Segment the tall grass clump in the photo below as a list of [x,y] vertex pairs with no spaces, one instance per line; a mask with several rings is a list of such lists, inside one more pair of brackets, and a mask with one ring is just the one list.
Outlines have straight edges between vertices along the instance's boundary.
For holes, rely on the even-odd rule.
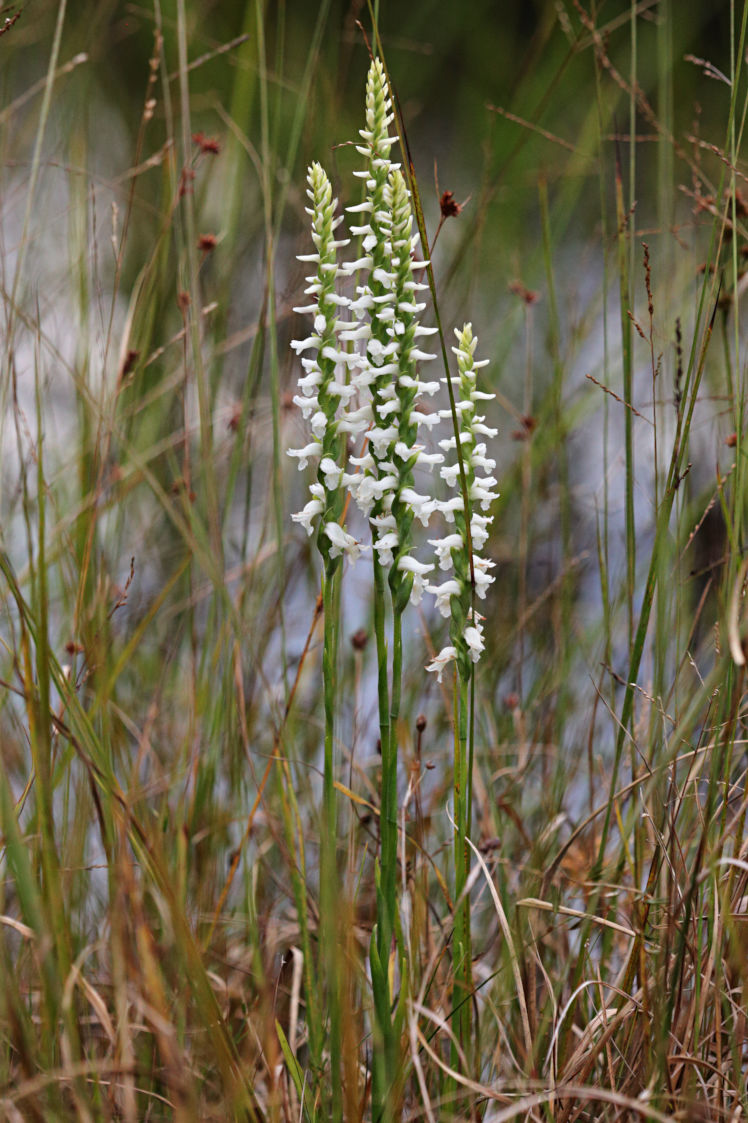
[[746,1114],[746,642],[745,475],[746,5],[539,3],[530,28],[521,6],[378,5],[358,11],[331,4],[38,3],[0,14],[0,1008],[0,1118],[11,1120],[479,1121],[741,1120]]

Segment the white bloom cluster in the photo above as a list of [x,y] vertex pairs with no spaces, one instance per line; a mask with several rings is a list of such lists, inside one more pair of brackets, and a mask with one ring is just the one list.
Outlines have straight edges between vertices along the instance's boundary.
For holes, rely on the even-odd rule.
[[[479,554],[488,536],[490,505],[495,498],[494,461],[487,458],[485,439],[496,435],[476,411],[477,404],[494,397],[476,389],[476,340],[468,323],[457,333],[458,376],[453,378],[460,435],[439,441],[443,453],[454,452],[459,438],[470,510],[471,565],[459,462],[446,464],[442,453],[427,453],[418,438],[420,428],[432,429],[441,418],[452,422],[451,410],[429,411],[417,408],[421,397],[438,392],[440,382],[421,381],[417,367],[435,357],[421,348],[421,340],[437,329],[421,326],[419,316],[425,308],[418,295],[428,287],[414,278],[427,263],[416,259],[420,238],[414,231],[409,191],[399,166],[389,159],[396,138],[387,135],[394,118],[382,64],[374,59],[367,78],[366,122],[357,151],[366,158],[366,168],[356,174],[365,180],[365,201],[348,209],[359,221],[350,230],[361,239],[362,255],[348,265],[338,265],[338,250],[349,243],[333,238],[338,224],[330,184],[320,165],[312,164],[308,178],[315,252],[299,258],[316,266],[305,291],[313,302],[296,310],[312,315],[312,334],[292,344],[304,368],[295,399],[310,427],[312,441],[289,452],[303,469],[311,459],[318,464],[309,502],[293,518],[311,534],[316,528],[319,548],[329,566],[344,553],[354,561],[362,547],[341,525],[346,487],[371,525],[375,566],[387,571],[394,610],[402,612],[409,599],[418,604],[425,589],[434,594],[440,613],[451,617],[450,642],[428,667],[440,676],[448,661],[455,660],[464,679],[484,648],[481,618],[471,610],[473,579],[477,596],[485,598],[493,563]],[[432,540],[439,569],[451,573],[440,585],[425,584],[434,567],[411,556],[413,521],[418,518],[425,528],[435,510],[455,529],[440,540]],[[416,490],[415,469],[436,466],[455,495],[442,503]],[[338,281],[356,278],[353,298],[338,293]],[[361,456],[346,455],[348,441],[366,440]]]
[[293,398],[311,427],[313,440],[299,449],[289,449],[287,454],[298,459],[300,470],[312,459],[318,461],[317,479],[310,487],[311,498],[300,512],[291,516],[311,535],[317,526],[319,550],[328,565],[345,554],[355,561],[361,546],[341,525],[343,502],[341,458],[345,447],[339,417],[355,391],[348,383],[346,372],[349,364],[355,357],[340,349],[337,334],[348,325],[338,320],[339,308],[346,305],[346,298],[338,295],[336,285],[341,271],[337,261],[337,251],[348,244],[348,240],[336,240],[333,234],[343,219],[334,217],[336,204],[327,175],[317,162],[309,168],[307,192],[311,205],[306,209],[312,220],[312,237],[316,252],[300,256],[300,260],[314,264],[317,268],[307,279],[306,295],[313,297],[313,303],[294,310],[312,315],[314,328],[307,338],[291,343],[297,354],[312,353],[300,359],[304,374],[298,381],[299,393]]
[[[432,567],[410,556],[412,522],[415,517],[426,527],[437,503],[415,489],[413,473],[417,467],[431,467],[444,461],[441,454],[429,454],[418,441],[418,427],[435,416],[415,409],[420,395],[437,393],[439,382],[421,382],[417,365],[435,357],[418,347],[418,340],[437,330],[423,327],[417,318],[426,305],[418,301],[416,294],[428,287],[414,280],[413,271],[426,264],[413,260],[419,246],[419,234],[413,235],[410,194],[398,166],[389,165],[380,198],[371,199],[372,210],[365,225],[355,228],[370,250],[373,268],[358,288],[352,307],[358,321],[351,336],[366,340],[366,353],[353,378],[358,388],[369,397],[366,405],[357,415],[367,428],[368,447],[364,455],[356,459],[357,473],[345,477],[359,507],[370,520],[377,563],[388,569],[395,610],[402,611],[409,600],[418,605]],[[380,191],[374,176],[382,164],[373,150],[370,154],[371,175],[366,184]],[[381,84],[381,98],[387,99],[382,75],[373,68],[373,78]]]
[[[351,231],[361,237],[362,256],[343,267],[337,264],[337,250],[348,243],[332,238],[340,219],[333,218],[334,204],[328,179],[317,163],[309,170],[309,194],[316,252],[300,258],[317,266],[306,291],[315,301],[299,310],[313,316],[313,334],[293,344],[296,353],[315,352],[301,360],[304,370],[295,399],[311,429],[312,441],[289,454],[298,458],[300,469],[313,459],[318,463],[317,480],[311,486],[311,499],[294,518],[311,533],[320,524],[319,546],[333,557],[342,550],[354,557],[360,547],[340,525],[342,487],[347,487],[371,525],[376,562],[387,570],[396,606],[401,610],[409,598],[418,603],[432,568],[410,556],[412,519],[417,518],[426,526],[436,505],[432,498],[415,490],[414,469],[442,463],[442,454],[428,454],[417,439],[419,425],[432,427],[439,413],[423,413],[414,407],[422,394],[435,394],[440,383],[420,381],[417,366],[434,358],[418,346],[421,339],[437,330],[420,325],[418,318],[425,306],[417,297],[427,286],[415,280],[414,271],[426,264],[415,260],[420,238],[414,232],[409,193],[399,166],[389,159],[396,138],[387,135],[394,118],[382,63],[376,59],[369,69],[366,96],[366,123],[358,150],[366,159],[366,168],[357,174],[365,180],[365,201],[349,209],[360,222]],[[353,300],[338,294],[335,286],[340,277],[358,277]],[[349,457],[344,470],[345,442],[366,436],[364,454]],[[348,323],[339,319],[343,308],[351,314]]]
[[[477,340],[469,323],[456,332],[458,346],[451,348],[457,357],[459,375],[452,379],[458,418],[460,447],[470,508],[470,535],[472,546],[472,569],[477,597],[483,599],[494,578],[490,571],[495,563],[477,553],[486,542],[492,517],[486,513],[498,495],[495,489],[497,481],[491,474],[496,462],[487,457],[485,439],[496,437],[496,430],[485,425],[485,417],[476,413],[477,403],[494,399],[494,395],[477,390],[476,370],[488,364],[474,359]],[[427,590],[436,596],[437,606],[442,615],[451,617],[450,632],[451,644],[443,648],[426,669],[436,672],[440,681],[447,663],[456,659],[461,677],[469,677],[471,663],[477,662],[484,648],[482,617],[472,611],[470,558],[463,495],[459,489],[455,496],[438,505],[448,524],[454,524],[455,531],[438,540],[429,540],[435,549],[440,570],[453,572],[451,576],[439,585],[429,585]],[[460,469],[457,463],[442,466],[440,474],[450,487],[460,489]],[[454,436],[438,442],[445,452],[456,451],[458,438]],[[441,417],[451,420],[451,410],[442,410]]]
[[360,131],[364,144],[356,149],[367,158],[367,168],[359,174],[366,182],[366,201],[348,209],[365,220],[350,230],[361,237],[364,255],[348,267],[351,273],[364,273],[350,307],[355,320],[349,331],[342,332],[340,338],[358,343],[366,349],[351,377],[365,403],[345,420],[351,433],[367,433],[368,447],[361,457],[351,459],[358,470],[344,477],[353,497],[370,522],[377,563],[388,569],[394,605],[401,612],[409,598],[416,604],[421,600],[427,574],[434,568],[411,557],[411,525],[415,516],[426,526],[435,506],[434,499],[415,490],[414,469],[418,466],[430,467],[444,459],[440,454],[427,454],[417,440],[418,425],[431,423],[432,416],[414,409],[421,394],[434,394],[440,383],[420,381],[416,364],[432,360],[434,356],[420,349],[417,341],[437,330],[420,325],[418,318],[425,306],[416,295],[428,287],[414,280],[414,271],[427,263],[414,260],[420,237],[412,231],[413,220],[409,192],[399,167],[388,156],[395,139],[387,135],[394,117],[381,62],[374,60],[368,73],[366,128]]

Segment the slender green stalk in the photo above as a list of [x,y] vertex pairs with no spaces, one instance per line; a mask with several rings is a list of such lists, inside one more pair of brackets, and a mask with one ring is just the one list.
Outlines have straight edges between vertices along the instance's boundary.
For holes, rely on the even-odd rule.
[[384,1123],[389,1117],[388,1102],[394,1076],[395,1059],[392,1026],[389,960],[395,923],[397,851],[397,747],[391,735],[386,612],[388,593],[385,570],[375,550],[373,556],[373,572],[374,584],[373,607],[377,665],[377,688],[381,763],[380,806],[379,822],[380,840],[376,882],[377,917],[370,955],[370,964],[375,1015],[374,1048],[372,1059],[372,1116],[376,1123]]
[[636,544],[634,502],[634,467],[632,398],[633,378],[633,326],[629,313],[633,313],[631,302],[631,285],[629,273],[629,246],[632,239],[629,227],[634,220],[633,214],[626,212],[621,171],[618,167],[616,177],[616,210],[618,245],[620,316],[622,347],[623,398],[628,408],[624,408],[625,480],[626,570],[626,600],[629,649],[633,641],[635,627],[634,610],[634,592],[636,565]]
[[470,854],[467,840],[469,836],[468,822],[469,818],[468,793],[471,785],[468,772],[469,694],[473,674],[472,668],[467,678],[458,672],[455,677],[454,700],[455,704],[454,809],[455,814],[454,845],[456,909],[454,925],[452,958],[455,977],[453,1003],[456,1037],[467,1056],[471,1041],[472,979],[472,962],[470,928],[471,911],[469,897],[465,890],[470,867]]
[[[336,711],[336,693],[337,633],[335,617],[336,604],[335,595],[335,579],[340,567],[334,559],[326,565],[323,586],[323,608],[324,630],[323,659],[323,687],[325,726],[324,741],[323,802],[324,827],[323,842],[334,847],[337,820],[334,781],[334,727]],[[334,861],[329,868],[334,868]]]
[[334,733],[337,699],[337,624],[336,577],[340,572],[340,558],[327,561],[323,586],[324,639],[323,650],[323,687],[325,719],[322,828],[320,870],[320,904],[321,914],[320,939],[328,986],[329,1035],[332,1119],[337,1122],[342,1119],[340,975],[339,949],[341,945],[338,921],[339,894],[337,862],[337,813],[335,783]]
[[[396,785],[397,765],[396,752],[393,760],[390,718],[390,694],[388,668],[388,647],[386,629],[386,621],[388,594],[385,570],[375,551],[373,557],[374,598],[373,608],[377,663],[377,688],[382,778],[380,792],[380,879],[378,895],[377,934],[377,946],[381,962],[386,962],[389,956],[394,923],[397,841],[396,803]],[[391,779],[393,771],[395,776],[394,804]]]

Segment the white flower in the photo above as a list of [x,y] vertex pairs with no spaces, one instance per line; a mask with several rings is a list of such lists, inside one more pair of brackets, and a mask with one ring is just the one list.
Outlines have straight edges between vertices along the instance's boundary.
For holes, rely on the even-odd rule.
[[477,596],[481,599],[485,599],[488,587],[494,582],[495,578],[491,575],[484,572],[477,568],[474,568],[475,586]]
[[422,563],[410,556],[404,555],[398,560],[398,570],[408,572],[413,574],[413,584],[410,597],[411,602],[416,605],[420,603],[426,585],[424,580],[426,575],[434,570],[434,566],[430,564]]
[[286,454],[292,457],[297,457],[299,461],[298,469],[302,470],[307,466],[308,460],[312,457],[320,456],[322,452],[322,446],[319,441],[314,441],[299,449],[288,449]]
[[[446,452],[456,449],[456,438],[453,436],[439,441],[439,446]],[[462,431],[460,434],[460,443],[464,444],[472,442],[472,437],[470,431]],[[440,411],[440,417],[450,422],[452,415],[450,410]]]
[[367,347],[367,357],[370,363],[377,367],[381,366],[384,360],[384,345],[379,339],[371,339]]
[[460,469],[459,464],[443,466],[440,470],[440,476],[446,483],[448,487],[453,488],[457,486],[457,481],[459,477]]
[[477,451],[478,445],[473,453],[472,460],[473,466],[479,468],[488,473],[494,470],[496,466],[496,461],[485,457]]
[[426,394],[432,396],[437,393],[440,387],[439,381],[434,381],[424,382],[419,380],[416,388],[418,389],[419,393]]
[[457,658],[457,652],[455,646],[445,646],[426,668],[428,671],[437,672],[437,682],[442,682],[442,675],[448,663]]
[[[487,575],[487,570],[494,568],[495,564],[493,560],[479,556],[474,556],[473,563],[474,561],[474,569],[476,574],[479,572]],[[489,581],[493,581],[493,577],[489,577]]]
[[469,492],[471,500],[479,501],[483,510],[488,510],[491,504],[499,495],[491,489],[497,482],[493,477],[489,477],[485,480],[480,482],[476,480],[471,487]]
[[397,523],[395,517],[390,513],[386,513],[384,514],[375,516],[371,516],[369,520],[371,524],[379,529],[390,530],[397,530]]
[[424,413],[419,410],[414,410],[412,416],[416,421],[419,426],[424,425],[430,430],[440,422],[440,414],[436,411],[429,413]]
[[327,345],[322,348],[321,353],[322,358],[347,366],[354,365],[358,362],[358,358],[354,353],[346,351]]
[[309,396],[295,395],[292,401],[301,409],[303,418],[308,420],[313,410],[318,410],[318,399],[316,395]]
[[390,401],[386,401],[376,407],[377,416],[382,420],[386,420],[389,415],[398,413],[400,409],[400,402],[397,400],[392,400]]
[[312,348],[319,349],[321,342],[319,336],[313,335],[299,341],[291,341],[291,347],[299,354],[303,351]]
[[409,505],[413,512],[415,518],[419,519],[424,527],[427,526],[430,518],[436,508],[436,501],[427,496],[420,494],[410,487],[406,487],[401,490],[401,497],[404,502]]
[[338,432],[348,433],[355,436],[365,431],[371,421],[371,411],[370,404],[368,403],[356,410],[348,411],[338,423]]
[[419,446],[415,446],[413,451],[417,451],[417,459],[416,463],[418,467],[425,467],[430,468],[443,462],[443,456],[439,453],[427,453]]
[[355,386],[334,382],[329,385],[328,389],[328,393],[338,397],[344,405],[348,404],[355,394],[356,390]]
[[312,520],[324,511],[324,503],[319,498],[313,498],[307,502],[304,508],[300,512],[292,514],[292,520],[302,525],[309,536],[313,533]]
[[442,616],[447,617],[451,616],[451,606],[450,601],[452,596],[459,596],[463,590],[460,583],[457,579],[452,578],[437,586],[431,585],[427,585],[427,591],[436,597],[436,606]]
[[315,359],[315,366],[310,369],[308,374],[302,378],[298,380],[297,387],[306,395],[313,395],[315,390],[321,385],[321,373]]
[[441,539],[435,539],[429,540],[429,544],[434,546],[437,556],[440,570],[449,570],[453,566],[452,557],[452,550],[458,550],[462,549],[464,545],[461,534],[454,533]]
[[346,341],[355,342],[362,339],[368,339],[370,335],[370,324],[361,324],[354,327],[347,328],[339,333],[339,340]]
[[360,258],[355,261],[348,263],[342,267],[342,272],[347,275],[351,275],[359,271],[367,271],[371,269],[373,265],[373,261],[370,254],[366,254],[365,256]]
[[322,441],[326,431],[328,420],[326,414],[321,410],[317,410],[311,418],[311,427],[313,435],[318,441]]
[[471,519],[471,537],[474,550],[481,550],[488,538],[488,526],[493,522],[493,516],[481,515],[477,513],[473,513]]
[[464,511],[464,503],[461,495],[458,494],[446,501],[442,501],[438,503],[438,510],[444,515],[445,519],[448,523],[454,523],[454,517],[455,511]]
[[386,450],[389,445],[397,436],[398,430],[394,425],[384,428],[377,426],[373,427],[368,433],[370,446],[372,447],[375,456],[380,459],[385,455]]
[[473,662],[478,662],[485,646],[481,627],[471,624],[466,627],[463,634],[469,649],[470,656]]
[[353,536],[343,530],[337,522],[327,522],[324,526],[324,533],[331,543],[330,556],[334,558],[339,555],[345,553],[352,562],[356,561],[361,551],[361,545]]
[[339,465],[329,457],[323,457],[320,463],[320,469],[323,474],[325,487],[328,492],[332,492],[340,486],[342,476],[343,472]]
[[396,531],[391,531],[384,534],[373,542],[373,549],[377,552],[380,563],[384,566],[388,566],[392,564],[393,558],[392,550],[397,548],[399,541],[399,537]]

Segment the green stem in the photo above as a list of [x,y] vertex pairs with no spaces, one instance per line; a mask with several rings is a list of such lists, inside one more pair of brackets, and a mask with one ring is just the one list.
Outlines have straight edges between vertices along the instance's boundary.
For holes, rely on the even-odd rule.
[[470,908],[467,896],[463,896],[469,871],[469,849],[467,841],[469,830],[469,808],[468,797],[471,786],[468,767],[468,727],[470,682],[472,674],[467,679],[457,674],[455,681],[455,758],[454,762],[455,866],[455,882],[456,910],[453,940],[453,956],[455,983],[453,1002],[456,1036],[466,1055],[469,1048],[472,981],[471,972]]
[[386,890],[388,883],[387,858],[391,851],[390,831],[392,818],[391,795],[388,783],[390,752],[390,698],[387,668],[388,656],[385,625],[386,617],[387,587],[385,571],[374,550],[374,620],[378,669],[378,698],[382,776],[380,811],[380,841],[381,891],[385,906],[377,918],[377,944],[380,957],[384,962],[389,955],[392,932],[392,912],[387,906]]
[[320,893],[321,915],[320,931],[322,956],[327,968],[330,1044],[332,1120],[342,1121],[341,1045],[339,958],[337,952],[339,943],[337,926],[338,906],[338,881],[336,863],[337,822],[334,777],[334,731],[336,688],[337,641],[338,635],[335,597],[336,575],[339,571],[339,558],[326,562],[323,590],[324,634],[323,657],[323,678],[325,723],[323,793],[323,822],[320,861]]
[[[371,963],[375,1026],[372,1080],[372,1118],[378,1123],[388,1117],[388,1102],[395,1073],[393,1067],[395,1059],[388,966],[394,924],[397,844],[396,803],[396,757],[393,770],[386,632],[386,611],[388,588],[385,570],[379,560],[377,552],[373,550],[374,590],[374,618],[378,671],[378,698],[382,778],[380,804],[380,857],[376,899],[377,911],[376,938],[373,942],[370,957]],[[393,771],[395,785],[392,789]]]
[[386,788],[388,814],[387,851],[382,853],[382,869],[391,934],[397,931],[397,853],[398,831],[397,776],[398,757],[397,726],[400,708],[402,677],[402,612],[394,609],[393,616],[391,704],[390,709],[389,741],[386,764],[383,756],[383,792]]

